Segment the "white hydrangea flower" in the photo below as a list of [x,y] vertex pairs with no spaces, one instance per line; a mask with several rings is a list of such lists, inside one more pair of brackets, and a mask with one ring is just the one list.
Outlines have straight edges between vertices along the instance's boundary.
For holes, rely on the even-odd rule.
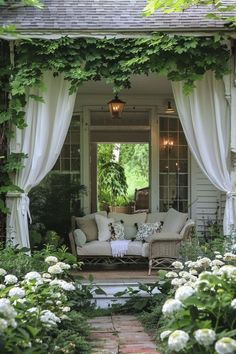
[[219,270],[219,267],[217,266],[211,266],[211,269],[212,273],[217,275]]
[[4,319],[0,318],[0,333],[2,333],[8,326],[8,322]]
[[184,349],[189,339],[189,335],[184,331],[180,330],[176,330],[169,335],[168,341],[168,345],[169,349],[173,351],[178,352]]
[[41,280],[42,276],[41,278],[41,274],[35,271],[34,271],[27,273],[24,277],[24,278],[26,281],[37,280],[37,281]]
[[179,276],[186,279],[187,280],[189,280],[191,276],[191,274],[189,272],[185,271],[181,271],[179,274]]
[[196,282],[198,279],[198,277],[193,275],[190,276],[190,281],[192,282]]
[[173,331],[167,330],[165,331],[163,331],[160,335],[160,337],[161,341],[162,341],[169,336],[172,332]]
[[175,269],[179,269],[180,270],[184,268],[184,266],[182,262],[176,261],[172,263],[172,265]]
[[205,268],[208,268],[210,266],[211,262],[211,260],[209,258],[205,257],[204,257],[200,259],[196,262],[200,269],[201,267]]
[[62,289],[66,291],[74,291],[76,289],[73,283],[64,281],[64,280],[59,279],[55,279],[50,282],[50,285],[56,285],[60,287]]
[[27,312],[34,313],[38,312],[38,308],[36,307],[31,307],[33,308],[29,308],[27,311]]
[[14,318],[12,318],[8,320],[8,325],[9,325],[14,328],[18,327],[17,326],[17,323]]
[[216,334],[214,330],[210,329],[199,329],[194,332],[194,336],[197,342],[201,345],[205,347],[207,347],[213,344],[216,339]]
[[214,251],[215,256],[216,255],[220,254],[220,252],[218,251]]
[[173,280],[172,278],[171,285],[175,287],[179,287],[186,283],[186,280],[183,278],[174,278]]
[[224,337],[220,339],[215,343],[215,351],[219,354],[232,354],[236,352],[236,340],[233,339],[229,337]]
[[4,277],[4,281],[7,285],[16,284],[18,282],[18,278],[14,275],[9,274]]
[[220,254],[218,254],[214,257],[217,259],[223,259],[223,256]]
[[212,261],[210,265],[213,267],[216,267],[214,266],[219,267],[224,265],[224,262],[220,261],[222,260],[216,259]]
[[173,299],[168,299],[164,304],[162,308],[162,313],[165,315],[171,315],[176,312],[177,312],[182,308],[182,304],[179,300]]
[[55,315],[54,313],[49,310],[43,310],[40,316],[41,323],[42,322],[49,325],[55,325],[60,322],[61,322],[60,318]]
[[56,305],[59,306],[63,303],[59,300],[57,302],[56,300]]
[[234,309],[236,309],[236,298],[232,300],[231,303],[231,307]]
[[13,307],[11,305],[9,299],[5,298],[1,298],[0,301],[0,312],[5,318],[9,320],[15,318],[17,314]]
[[232,276],[236,276],[236,267],[231,265],[225,265],[219,269],[219,275],[224,275],[228,277],[229,278],[234,277]]
[[179,275],[175,272],[171,271],[165,274],[166,279],[167,278],[177,278],[178,276]]
[[51,274],[47,273],[43,273],[42,276],[42,277],[46,279],[50,279],[52,277]]
[[16,299],[13,303],[13,305],[16,305],[18,303],[24,304],[27,300],[26,298],[20,298]]
[[236,255],[230,252],[228,252],[224,254],[223,260],[227,261],[236,259]]
[[2,290],[6,288],[7,287],[3,284],[0,284],[0,290]]
[[59,274],[63,273],[63,271],[61,267],[57,264],[53,265],[48,268],[48,272],[51,274]]
[[195,292],[195,290],[191,287],[187,285],[186,285],[179,287],[176,291],[175,295],[175,299],[181,301],[183,301],[194,294]]
[[58,265],[62,268],[60,269],[67,270],[68,270],[72,267],[68,264],[63,262],[58,262],[57,265]]
[[0,276],[4,276],[8,273],[7,272],[5,269],[1,268],[0,269]]
[[13,297],[14,296],[18,298],[22,298],[25,297],[25,293],[24,289],[23,289],[19,287],[14,287],[10,289],[9,294],[8,292],[9,297]]
[[185,261],[185,265],[189,268],[193,268],[196,262],[191,261],[187,261],[186,263]]
[[49,256],[45,258],[45,262],[48,263],[57,263],[58,262],[58,258],[54,256]]
[[66,312],[65,313],[70,311],[72,309],[68,306],[62,308],[62,312]]

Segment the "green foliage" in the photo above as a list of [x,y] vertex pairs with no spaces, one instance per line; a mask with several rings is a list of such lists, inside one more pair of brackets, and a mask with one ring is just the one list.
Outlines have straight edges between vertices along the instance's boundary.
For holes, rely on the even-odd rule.
[[[158,281],[153,283],[139,283],[138,289],[133,289],[132,287],[128,287],[123,291],[115,293],[115,297],[121,299],[125,295],[129,295],[130,299],[127,300],[123,305],[119,304],[113,304],[111,311],[118,313],[130,313],[140,314],[140,319],[142,319],[146,326],[147,324],[146,319],[152,317],[152,315],[149,316],[148,314],[153,312],[155,308],[155,311],[160,311],[160,308],[166,299],[170,289],[170,284],[167,282],[162,282]],[[153,322],[158,322],[157,318],[153,318]]]
[[105,192],[101,191],[102,196],[106,194],[107,199],[101,202],[109,203],[107,204],[109,205],[116,205],[117,199],[119,197],[123,197],[125,198],[127,194],[127,188],[128,188],[125,174],[124,169],[119,163],[111,161],[112,162],[108,162],[101,166],[98,177],[100,190],[101,188]]
[[[0,133],[5,139],[4,150],[0,149],[1,162],[0,167],[0,184],[4,186],[12,186],[10,177],[11,173],[22,167],[21,161],[8,161],[6,140],[13,136],[15,126],[21,129],[25,128],[25,119],[26,89],[33,87],[44,89],[41,79],[43,70],[51,70],[56,75],[63,72],[66,80],[71,82],[70,92],[76,92],[80,85],[89,80],[99,80],[104,77],[106,82],[113,84],[114,92],[118,92],[125,88],[130,88],[130,77],[134,75],[154,73],[166,75],[169,80],[184,80],[184,90],[187,95],[193,88],[195,81],[200,79],[205,72],[209,70],[214,71],[217,78],[221,78],[228,70],[229,51],[226,44],[225,38],[219,35],[207,37],[198,37],[170,35],[162,33],[157,33],[147,38],[112,39],[78,38],[63,37],[55,40],[46,40],[36,39],[26,40],[20,39],[15,44],[15,63],[14,68],[9,61],[10,56],[8,42],[0,40],[0,90],[5,96],[4,104],[0,103]],[[4,204],[5,196],[0,199],[0,211],[7,212]],[[38,5],[38,0],[27,0],[26,5]],[[31,95],[30,99],[41,101],[41,97]]]
[[0,0],[0,7],[3,6],[13,8],[19,7],[32,6],[37,8],[42,9],[44,6],[40,0]]
[[18,249],[14,247],[9,246],[5,247],[1,244],[0,251],[0,268],[4,268],[6,271],[19,277],[28,272],[33,271],[36,269],[39,271],[46,271],[48,265],[44,261],[45,258],[50,255],[56,256],[60,261],[65,261],[71,265],[78,263],[76,259],[68,250],[64,245],[59,248],[49,245],[45,246],[41,251],[33,251],[31,256],[27,254],[25,249]]
[[29,193],[29,195],[31,202],[31,212],[34,228],[40,227],[40,224],[43,224],[43,229],[40,230],[47,242],[51,243],[49,239],[49,234],[46,235],[46,230],[54,230],[60,237],[57,242],[58,244],[66,242],[69,231],[71,227],[71,216],[74,215],[79,216],[83,215],[80,205],[80,196],[86,193],[86,189],[84,185],[79,184],[78,176],[72,176],[68,174],[57,173],[52,171],[44,180]]
[[[212,19],[221,19],[227,22],[232,26],[234,26],[236,21],[236,16],[228,16],[230,15],[225,16],[224,13],[236,10],[236,5],[226,4],[222,1],[218,0],[217,1],[213,0],[177,0],[179,1],[173,0],[146,0],[147,3],[143,11],[143,16],[149,16],[155,12],[155,11],[160,10],[166,14],[174,12],[181,12],[187,9],[192,6],[211,6],[212,13],[207,14],[207,18]],[[214,10],[212,9],[214,6]]]

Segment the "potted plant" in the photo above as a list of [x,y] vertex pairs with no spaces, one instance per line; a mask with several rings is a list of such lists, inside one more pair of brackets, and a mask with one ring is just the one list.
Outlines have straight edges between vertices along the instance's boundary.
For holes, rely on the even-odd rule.
[[[129,212],[128,208],[127,191],[128,187],[125,174],[124,169],[119,163],[112,161],[103,164],[100,169],[98,177],[99,185],[99,198],[100,204],[108,205],[110,210],[118,212],[118,207],[120,212]],[[122,210],[119,208],[122,207]]]

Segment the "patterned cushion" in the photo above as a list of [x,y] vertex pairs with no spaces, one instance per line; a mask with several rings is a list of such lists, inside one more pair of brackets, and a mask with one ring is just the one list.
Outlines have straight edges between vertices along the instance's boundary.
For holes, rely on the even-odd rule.
[[153,223],[142,223],[138,225],[138,231],[136,236],[136,240],[139,240],[143,241],[148,237],[152,235],[153,233],[160,232],[161,228],[161,222],[157,222]]
[[125,238],[124,228],[124,224],[121,222],[114,222],[109,224],[110,228],[111,236],[110,240],[124,240]]

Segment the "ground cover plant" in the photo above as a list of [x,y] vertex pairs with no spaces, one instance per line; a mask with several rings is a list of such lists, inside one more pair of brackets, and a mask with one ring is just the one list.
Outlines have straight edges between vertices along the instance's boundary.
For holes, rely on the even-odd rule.
[[[79,303],[83,307],[79,300],[79,295],[81,291],[80,284],[71,280],[71,268],[77,266],[73,261],[73,256],[68,253],[65,248],[57,251],[58,258],[54,255],[49,255],[49,249],[42,251],[35,255],[29,256],[23,252],[8,248],[5,250],[1,250],[0,277],[0,352],[3,354],[20,353],[31,354],[36,353],[40,354],[51,353],[67,353],[71,354],[80,353],[90,353],[91,349],[87,340],[88,328],[85,317],[81,314]],[[3,267],[3,261],[8,257],[10,261],[6,263],[5,270]],[[60,261],[67,258],[72,265],[67,262]],[[23,264],[25,260],[27,272]],[[9,262],[12,261],[14,269]]]

